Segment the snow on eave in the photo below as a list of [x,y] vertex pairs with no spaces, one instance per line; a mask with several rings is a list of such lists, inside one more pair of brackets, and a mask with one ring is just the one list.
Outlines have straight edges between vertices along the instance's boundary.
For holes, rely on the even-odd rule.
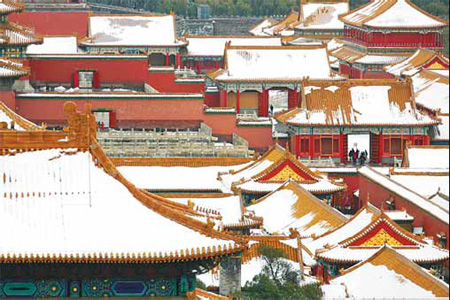
[[[340,16],[341,21],[347,24],[360,27],[365,25],[370,27],[393,28],[432,28],[448,26],[448,21],[443,20],[436,16],[432,15],[415,5],[409,0],[375,0],[353,10],[346,14]],[[393,13],[389,11],[401,5],[405,5],[404,9],[400,12],[404,12],[409,9],[412,12],[405,18],[408,18],[412,15],[416,17],[415,21],[411,23],[397,22],[398,20],[393,20],[398,23],[389,23],[387,19],[379,24],[375,21],[380,18],[382,21],[386,14]],[[432,23],[426,24],[420,24],[419,17],[423,17],[422,21]]]
[[89,37],[84,40],[81,44],[86,46],[105,47],[150,47],[154,46],[163,47],[174,47],[185,46],[189,43],[185,41],[177,39],[176,34],[176,21],[174,15],[124,15],[102,14],[96,14],[89,17]]
[[13,111],[1,101],[0,102],[0,114],[2,114],[6,116],[7,120],[3,120],[3,122],[7,122],[8,127],[10,127],[12,121],[15,123],[15,130],[24,131],[38,131],[43,130],[45,129],[39,126],[38,126],[30,121],[27,120]]
[[365,167],[358,170],[359,174],[363,176],[389,190],[397,195],[401,198],[407,200],[414,205],[435,217],[441,222],[448,225],[449,224],[449,213],[444,210],[433,203],[428,199],[407,188],[396,182],[390,178],[370,167]]
[[[332,281],[342,282],[348,275],[357,270],[363,268],[367,265],[380,266],[384,266],[398,275],[403,276],[412,282],[428,291],[432,291],[436,297],[448,297],[449,291],[448,285],[431,274],[430,274],[428,270],[425,270],[396,251],[391,247],[386,245],[379,250],[372,256],[369,259],[365,260],[350,268],[341,272],[341,276]],[[363,280],[369,280],[371,276],[376,276],[375,274],[369,273],[366,278],[360,278]]]
[[[8,156],[0,157],[0,160],[10,166],[9,172],[21,172],[14,165],[23,162],[22,157],[16,157],[20,155],[26,156],[31,162],[40,166],[35,156],[44,158],[42,164],[54,164],[54,159],[45,159],[54,156],[60,150],[55,159],[66,158],[67,160],[76,159],[95,165],[92,170],[96,180],[109,180],[131,199],[137,200],[166,222],[177,224],[186,232],[190,231],[195,232],[211,242],[211,246],[216,245],[212,248],[190,249],[186,252],[171,254],[167,253],[148,256],[141,253],[133,252],[136,256],[127,256],[117,253],[113,253],[109,256],[98,256],[98,251],[93,257],[90,248],[86,248],[81,257],[75,261],[93,260],[97,262],[120,261],[132,261],[139,259],[150,262],[168,262],[189,259],[198,259],[224,256],[239,252],[245,247],[245,243],[241,238],[222,232],[215,231],[211,222],[204,223],[188,216],[182,211],[166,205],[165,199],[138,189],[124,178],[104,152],[96,140],[95,133],[91,133],[88,139],[89,144],[88,152],[79,151],[77,147],[74,154],[66,156],[66,150],[58,149],[65,146],[65,141],[60,141],[56,150],[51,144],[45,144],[46,148],[39,148],[42,150],[21,153],[14,156]],[[76,112],[76,105],[71,102],[65,104],[64,111],[69,122],[69,136],[84,136],[85,133],[90,132],[92,116],[90,112],[84,114]],[[15,192],[17,200],[26,201],[30,197],[38,197],[36,195],[18,197],[20,191],[27,187],[43,189],[49,198],[61,199],[53,195],[39,183],[41,179],[37,177],[17,176],[23,181],[4,182],[11,188],[18,188]],[[43,255],[37,261],[65,262],[74,260],[70,252],[75,249],[66,249],[65,256],[55,257],[49,255],[55,251],[62,251],[59,246],[46,252],[42,249],[34,249]],[[85,144],[83,139],[79,140],[75,138],[67,141],[67,146],[72,148],[78,143],[84,150]],[[134,208],[142,212],[149,211],[133,201]],[[73,178],[77,173],[66,163],[66,169]],[[75,184],[66,184],[62,186],[72,191],[74,187],[81,188]],[[4,255],[0,260],[8,262],[17,258]],[[20,254],[23,258],[32,259],[29,255],[33,251],[28,251]],[[36,186],[22,185],[27,180],[35,181]],[[85,169],[86,165],[79,162],[75,165]],[[78,128],[79,120],[86,121],[81,123],[88,124]],[[64,193],[68,197],[74,197],[75,193]],[[39,167],[32,170],[46,171]],[[230,245],[219,242],[221,241],[231,242]],[[40,144],[43,136],[38,136]],[[61,168],[60,164],[52,167]],[[101,191],[106,194],[107,189]],[[96,206],[89,205],[91,209]]]

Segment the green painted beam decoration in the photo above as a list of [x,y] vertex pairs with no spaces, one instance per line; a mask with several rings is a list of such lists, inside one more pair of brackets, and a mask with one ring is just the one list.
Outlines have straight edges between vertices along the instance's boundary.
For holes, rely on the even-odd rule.
[[74,298],[87,297],[99,298],[112,297],[185,297],[186,293],[194,290],[196,285],[196,280],[195,276],[181,276],[183,277],[145,279],[141,280],[121,279],[89,279],[80,281],[63,279],[56,280],[28,281],[16,280],[18,281],[0,281],[0,298],[45,298],[68,297]]

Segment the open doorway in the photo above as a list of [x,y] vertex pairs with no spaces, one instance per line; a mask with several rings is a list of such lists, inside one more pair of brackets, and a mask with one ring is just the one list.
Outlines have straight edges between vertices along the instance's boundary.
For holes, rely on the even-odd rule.
[[349,151],[353,149],[356,151],[357,149],[361,153],[365,151],[367,151],[368,156],[366,161],[370,161],[371,149],[371,139],[370,134],[351,134],[349,135],[348,136],[348,143]]
[[289,106],[288,101],[289,103],[289,95],[288,90],[285,89],[279,90],[274,89],[269,91],[269,111],[272,112],[272,107],[273,109],[273,113],[278,113],[283,111],[287,111]]

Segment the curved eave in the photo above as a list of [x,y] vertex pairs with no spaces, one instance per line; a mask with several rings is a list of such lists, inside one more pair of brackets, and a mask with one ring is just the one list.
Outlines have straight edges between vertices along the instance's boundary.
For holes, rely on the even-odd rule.
[[437,121],[420,124],[365,124],[320,124],[302,123],[298,123],[287,121],[285,124],[297,127],[370,127],[423,127],[427,127],[440,125],[443,123],[440,121],[435,120]]
[[86,42],[82,42],[81,41],[80,46],[91,47],[100,47],[111,48],[120,47],[127,48],[125,47],[140,48],[156,48],[163,47],[167,48],[184,47],[188,45],[188,43],[187,42],[183,42],[178,44],[164,45],[134,45],[128,44],[130,45],[110,44],[98,44]]
[[244,250],[241,246],[229,244],[229,246],[208,248],[186,250],[178,252],[178,251],[167,253],[149,253],[127,254],[84,254],[68,255],[42,254],[30,255],[26,254],[22,255],[0,255],[0,264],[59,264],[63,263],[76,264],[93,264],[116,263],[137,263],[148,264],[171,263],[213,259],[226,256],[238,254]]
[[[355,264],[360,263],[370,258],[374,254],[368,252],[366,257],[362,257],[358,259],[350,255],[343,257],[327,257],[326,254],[328,251],[322,253],[316,254],[316,258],[323,261],[328,262],[346,264],[350,264],[348,263]],[[444,252],[441,257],[437,258],[429,258],[425,257],[421,258],[409,258],[407,254],[403,253],[403,255],[413,262],[417,264],[425,264],[442,263],[448,261],[449,257],[448,253],[444,254]],[[370,250],[377,251],[384,246],[380,246],[378,247],[374,247]],[[399,247],[391,247],[395,250],[402,250],[406,251],[406,249]],[[355,247],[354,250],[357,251],[361,249]],[[368,250],[367,248],[360,248],[363,250]],[[331,252],[334,249],[330,249]],[[413,250],[415,249],[410,249]]]
[[[316,190],[312,189],[308,189],[308,185],[314,185],[312,184],[306,184],[298,183],[299,185],[309,192],[315,195],[323,195],[334,194],[340,192],[345,191],[346,187],[334,186],[337,188],[333,189],[326,190],[318,189]],[[242,188],[238,185],[237,187],[241,192],[251,194],[265,194],[274,192],[277,189],[266,189],[254,190],[250,189]],[[278,184],[281,186],[285,183],[283,182],[269,182],[265,184]],[[262,186],[266,183],[257,183]]]

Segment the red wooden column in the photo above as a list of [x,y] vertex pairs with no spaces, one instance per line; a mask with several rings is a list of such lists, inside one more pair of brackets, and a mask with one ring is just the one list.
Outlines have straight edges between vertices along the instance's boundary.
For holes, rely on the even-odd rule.
[[309,155],[312,160],[314,157],[315,150],[315,146],[314,135],[310,135],[310,140]]
[[288,93],[288,108],[290,109],[298,107],[298,93],[297,89],[293,89],[295,90],[289,90]]
[[263,92],[263,112],[262,116],[265,117],[269,116],[269,90],[264,89]]
[[197,68],[198,74],[201,74],[202,68],[202,64],[201,59],[198,59],[197,62]]
[[262,92],[261,94],[260,92],[259,103],[259,116],[262,117],[267,117],[269,114],[269,96],[268,98],[269,91],[264,88]]
[[215,63],[215,69],[220,69],[220,65],[218,60],[216,60]]
[[170,57],[169,53],[166,53],[166,62],[165,63],[167,68],[169,66],[170,58]]
[[181,55],[182,54],[178,53],[176,55],[176,67],[178,67],[176,68],[181,67]]
[[79,70],[75,71],[73,79],[73,86],[74,88],[78,88],[79,86],[79,71],[77,71]]
[[98,71],[94,71],[93,84],[93,88],[95,89],[99,89],[100,87],[100,82],[99,71],[97,70]]
[[236,94],[236,113],[239,114],[240,112],[240,90],[238,87]]
[[345,141],[345,137],[344,132],[345,131],[341,130],[339,146],[341,158],[341,163],[344,164],[347,162],[347,154],[345,150],[345,144],[344,146]]
[[222,90],[220,93],[220,107],[227,107],[227,92],[226,90]]
[[381,129],[379,136],[379,147],[380,147],[379,151],[379,155],[378,160],[381,165],[382,161],[382,160],[384,152],[384,137]]

